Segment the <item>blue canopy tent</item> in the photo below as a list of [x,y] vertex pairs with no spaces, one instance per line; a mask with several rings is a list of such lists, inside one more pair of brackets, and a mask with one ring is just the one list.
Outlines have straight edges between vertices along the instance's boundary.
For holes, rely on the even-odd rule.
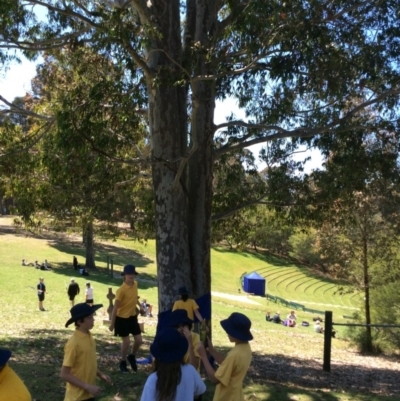
[[256,295],[264,296],[265,294],[266,279],[260,275],[256,272],[252,272],[244,276],[243,287],[244,291]]

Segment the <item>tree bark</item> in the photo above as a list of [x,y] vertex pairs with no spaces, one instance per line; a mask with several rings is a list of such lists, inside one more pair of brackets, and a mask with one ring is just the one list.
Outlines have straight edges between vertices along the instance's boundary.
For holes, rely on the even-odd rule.
[[[148,65],[155,74],[157,83],[152,79],[148,79],[149,111],[149,118],[152,146],[152,156],[155,161],[152,170],[154,193],[156,232],[156,253],[158,277],[159,311],[164,311],[171,308],[177,296],[179,286],[188,285],[190,278],[190,263],[188,239],[187,214],[187,190],[184,184],[184,174],[178,184],[174,185],[175,178],[182,160],[186,157],[187,147],[187,88],[171,84],[177,81],[182,73],[178,66],[170,59],[180,60],[182,51],[179,25],[180,27],[179,1],[165,2],[161,5],[153,4],[153,10],[160,25],[162,35],[160,42],[156,40],[149,57]],[[155,50],[161,47],[168,52],[169,57],[163,52]]]
[[85,231],[85,237],[86,255],[86,259],[85,266],[89,268],[96,268],[95,261],[94,240],[93,223],[94,222],[90,221],[86,224]]

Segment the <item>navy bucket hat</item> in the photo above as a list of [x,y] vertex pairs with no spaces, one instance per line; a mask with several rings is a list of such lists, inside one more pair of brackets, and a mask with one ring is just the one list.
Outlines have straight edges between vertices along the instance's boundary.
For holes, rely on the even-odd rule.
[[93,314],[100,308],[104,305],[100,304],[99,304],[91,306],[86,303],[79,303],[74,306],[70,309],[71,317],[67,322],[66,321],[65,327],[67,327],[72,323],[89,316]]
[[189,318],[186,310],[182,309],[177,309],[170,314],[170,319],[168,325],[168,327],[175,327],[185,323],[189,324],[193,324],[193,320]]
[[140,273],[136,272],[136,269],[134,265],[128,264],[129,265],[125,265],[122,273],[120,274],[123,276],[127,274],[132,274],[137,275]]
[[189,294],[189,292],[185,286],[181,286],[183,287],[179,287],[178,291],[180,295],[185,295]]
[[12,354],[12,353],[10,350],[2,348],[0,348],[0,367],[4,366],[7,363],[10,358]]
[[229,335],[241,341],[249,341],[253,339],[253,337],[250,331],[251,326],[251,322],[249,318],[242,313],[234,312],[226,319],[221,321],[220,323],[222,327],[226,332]]
[[150,352],[154,357],[162,362],[170,363],[174,362],[181,361],[188,350],[188,340],[183,336],[175,329],[171,327],[163,329],[159,331],[150,347]]

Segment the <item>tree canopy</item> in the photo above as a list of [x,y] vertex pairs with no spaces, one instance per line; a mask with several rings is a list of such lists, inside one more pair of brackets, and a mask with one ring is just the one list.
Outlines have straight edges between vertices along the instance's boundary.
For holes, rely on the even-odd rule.
[[[263,154],[272,160],[287,157],[300,145],[323,148],[329,154],[328,136],[344,135],[351,141],[357,131],[398,132],[399,72],[399,2],[392,0],[361,2],[357,0],[309,1],[289,0],[284,2],[259,0],[114,0],[93,2],[88,0],[55,1],[51,0],[5,0],[1,4],[0,46],[4,60],[11,56],[10,50],[19,48],[27,57],[34,57],[42,51],[51,52],[61,48],[74,51],[86,45],[124,70],[127,79],[138,88],[132,106],[148,123],[151,154],[147,161],[152,168],[154,194],[160,310],[170,308],[178,286],[185,284],[198,296],[210,293],[210,248],[214,162],[223,155],[260,143],[270,143],[269,151]],[[248,121],[238,120],[232,113],[223,124],[214,125],[215,99],[235,98],[248,116]],[[293,165],[288,158],[277,171],[277,180],[269,185],[264,197],[279,193],[279,181],[283,180],[286,186],[296,182],[292,169]],[[108,140],[115,140],[117,134],[110,131]],[[38,9],[48,13],[38,19]]]

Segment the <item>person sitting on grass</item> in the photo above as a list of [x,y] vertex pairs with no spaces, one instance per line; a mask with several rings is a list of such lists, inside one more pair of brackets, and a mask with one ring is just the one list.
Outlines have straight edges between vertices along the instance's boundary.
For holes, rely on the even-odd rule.
[[183,359],[185,363],[190,363],[195,369],[199,371],[200,367],[200,356],[196,350],[197,345],[200,341],[200,334],[192,332],[192,327],[193,321],[188,316],[186,310],[179,309],[174,311],[170,314],[170,318],[168,326],[176,329],[183,336],[188,340],[189,347]]
[[285,321],[285,325],[288,327],[295,327],[296,323],[296,315],[294,311],[292,310],[287,316],[286,320]]
[[234,312],[226,319],[221,321],[220,324],[227,334],[230,342],[236,343],[234,347],[225,357],[215,350],[209,338],[207,348],[211,355],[220,366],[216,372],[209,361],[206,351],[202,342],[197,345],[197,349],[208,377],[216,386],[213,401],[244,401],[243,386],[243,381],[251,362],[252,357],[252,353],[249,342],[253,337],[250,331],[251,325],[250,319],[242,313]]
[[275,323],[279,324],[283,322],[282,321],[280,317],[280,312],[278,312],[280,311],[276,312],[272,318],[272,322]]
[[22,259],[22,266],[33,266],[35,265],[31,262],[27,263],[25,259]]
[[314,325],[314,331],[317,333],[323,334],[324,332],[324,330],[322,326],[321,327],[321,322],[318,320],[317,320]]
[[156,336],[150,350],[155,359],[154,364],[154,371],[146,380],[140,400],[143,401],[190,401],[197,398],[206,391],[206,387],[198,372],[192,365],[184,363],[183,359],[188,349],[188,340],[183,336],[174,328],[163,328]]
[[7,400],[26,401],[32,401],[31,395],[29,391],[23,382],[20,378],[8,364],[8,362],[12,354],[11,350],[5,349],[0,349],[0,400],[9,401]]
[[143,312],[139,314],[143,315],[141,316],[146,316],[153,317],[152,312],[152,308],[154,307],[150,304],[148,304],[146,299],[143,299],[141,303],[140,304],[142,308]]
[[112,385],[110,377],[99,370],[97,365],[96,344],[90,331],[94,326],[94,312],[103,306],[102,304],[90,306],[85,303],[80,303],[70,308],[71,318],[66,322],[65,327],[68,327],[70,324],[75,323],[75,331],[66,344],[64,348],[64,357],[60,375],[62,380],[66,381],[66,391],[64,401],[88,400],[94,400],[93,397],[101,395],[101,388],[95,384],[96,376],[107,383]]
[[268,321],[272,321],[272,319],[270,315],[270,311],[268,311],[267,310],[266,315],[265,317],[266,321],[270,322]]

